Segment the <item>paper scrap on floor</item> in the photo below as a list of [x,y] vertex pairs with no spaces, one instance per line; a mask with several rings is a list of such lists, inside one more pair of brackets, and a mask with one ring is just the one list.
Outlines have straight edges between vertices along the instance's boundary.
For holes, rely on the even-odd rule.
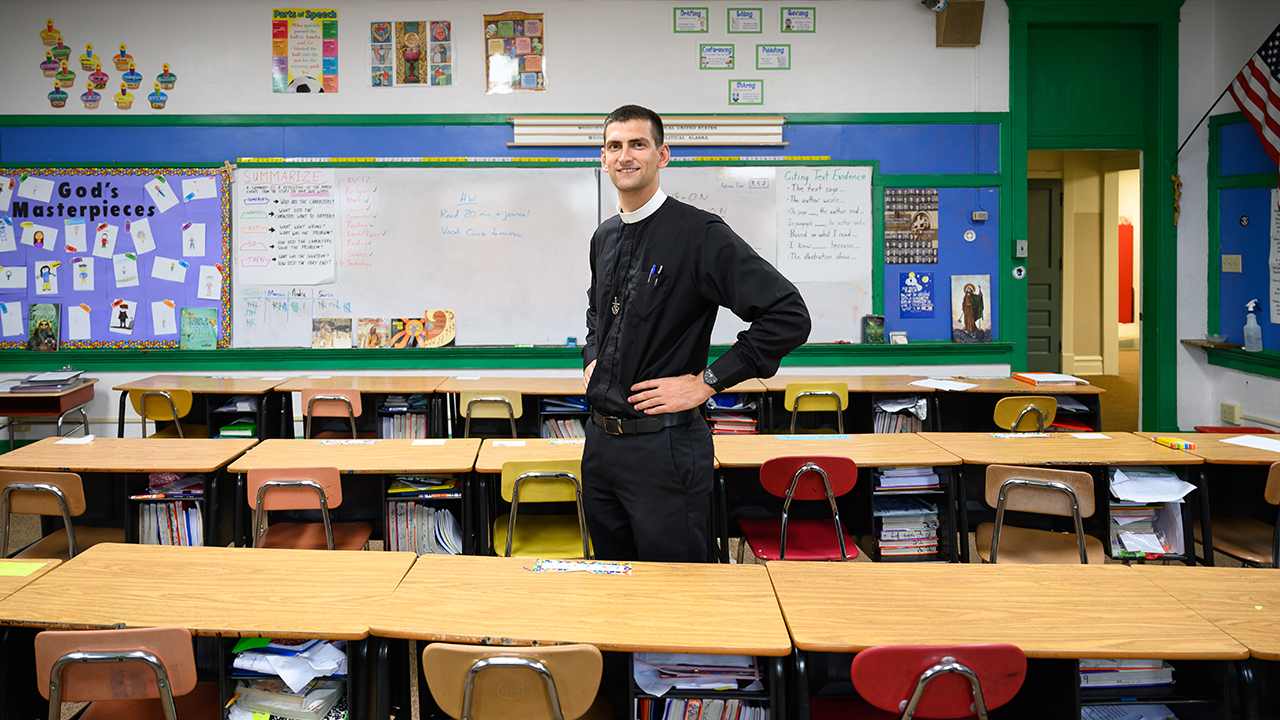
[[1236,437],[1221,440],[1221,442],[1274,452],[1280,453],[1280,440],[1278,440],[1253,434],[1243,434]]
[[1181,480],[1173,473],[1161,467],[1138,467],[1117,468],[1112,476],[1110,486],[1111,492],[1120,500],[1140,503],[1178,501],[1195,489],[1194,485]]

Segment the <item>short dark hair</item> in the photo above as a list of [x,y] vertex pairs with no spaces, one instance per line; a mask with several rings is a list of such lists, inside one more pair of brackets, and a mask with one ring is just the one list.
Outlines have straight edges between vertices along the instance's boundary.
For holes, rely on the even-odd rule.
[[608,127],[614,123],[636,120],[647,120],[652,128],[651,133],[656,145],[660,146],[664,144],[664,132],[662,120],[656,112],[638,105],[624,105],[614,110],[606,119],[604,123],[604,133],[607,134]]

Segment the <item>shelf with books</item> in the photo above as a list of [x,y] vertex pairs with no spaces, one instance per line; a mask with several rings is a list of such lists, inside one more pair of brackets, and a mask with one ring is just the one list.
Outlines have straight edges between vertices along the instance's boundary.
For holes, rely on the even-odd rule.
[[[1101,713],[1103,717],[1122,717],[1128,708],[1138,705],[1162,705],[1167,707],[1171,717],[1188,718],[1216,718],[1223,720],[1233,717],[1227,663],[1189,660],[1131,659],[1123,661],[1078,660],[1078,695],[1084,718]],[[1096,666],[1120,663],[1130,665],[1127,669],[1105,671]],[[1115,710],[1119,714],[1105,715]]]
[[384,524],[384,550],[414,552],[419,555],[430,553],[449,554],[462,554],[466,546],[464,529],[458,521],[463,515],[463,495],[461,479],[455,475],[398,475],[392,477],[386,493]]
[[755,395],[743,393],[718,393],[708,400],[704,411],[713,434],[755,434],[759,432],[758,409],[759,401]]
[[871,509],[869,521],[858,528],[859,543],[874,562],[952,562],[956,560],[953,545],[955,522],[949,468],[915,467],[877,469],[870,472],[870,491],[867,499]]
[[585,438],[585,425],[590,419],[590,407],[585,397],[581,395],[570,395],[566,396],[549,396],[539,400],[539,408],[540,438]]
[[347,642],[316,639],[241,638],[223,640],[225,655],[232,659],[225,664],[222,679],[224,697],[229,698],[227,705],[231,717],[267,717],[285,720],[341,720],[349,716],[348,707],[351,693],[348,650],[352,648]]
[[[1190,509],[1181,497],[1193,489],[1172,471],[1162,467],[1113,467],[1108,470],[1109,491],[1106,509],[1106,544],[1111,557],[1123,560],[1170,560],[1189,561],[1186,528],[1191,527]],[[1141,492],[1151,498],[1139,497],[1126,489],[1135,484],[1142,484]]]
[[377,437],[387,439],[418,439],[431,437],[430,416],[431,397],[425,393],[407,394],[389,394],[381,396],[376,402],[378,423]]
[[694,718],[712,720],[765,720],[771,717],[785,717],[785,709],[779,688],[773,687],[766,663],[779,663],[779,658],[757,658],[748,656],[642,653],[633,654],[632,687],[630,701],[636,720],[658,720]]
[[218,475],[166,473],[120,475],[127,501],[125,511],[126,542],[189,546],[231,544],[231,527],[223,527],[218,520],[221,509],[230,499],[216,497],[234,488],[234,483]]

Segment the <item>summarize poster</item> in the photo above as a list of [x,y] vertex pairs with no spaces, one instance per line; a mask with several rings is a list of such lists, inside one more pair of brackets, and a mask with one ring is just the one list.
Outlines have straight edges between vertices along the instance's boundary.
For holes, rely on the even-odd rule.
[[33,329],[48,333],[48,328],[30,326],[30,317],[20,309],[40,305],[59,308],[57,321],[48,323],[59,330],[60,348],[143,347],[177,347],[175,310],[185,307],[200,307],[220,318],[224,344],[230,317],[221,312],[229,295],[225,291],[229,254],[229,194],[224,192],[222,171],[196,168],[68,169],[9,169],[14,188],[0,209],[0,308],[7,308],[0,348],[24,347]]
[[338,15],[336,10],[310,9],[274,9],[272,19],[272,73],[273,91],[277,93],[313,93],[338,91]]
[[243,172],[234,212],[235,244],[234,262],[238,281],[250,285],[283,284],[311,285],[334,282],[335,274],[335,249],[337,233],[337,200],[334,184],[334,170],[324,168],[247,168]]
[[484,21],[487,94],[500,94],[518,91],[540,91],[546,89],[545,66],[544,28],[543,15],[519,12],[510,12],[497,15],[484,15]]

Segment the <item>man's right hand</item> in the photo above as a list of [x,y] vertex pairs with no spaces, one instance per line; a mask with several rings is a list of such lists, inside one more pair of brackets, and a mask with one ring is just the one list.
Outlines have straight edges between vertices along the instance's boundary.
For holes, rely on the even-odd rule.
[[594,359],[584,370],[583,381],[584,393],[588,386],[596,363]]

